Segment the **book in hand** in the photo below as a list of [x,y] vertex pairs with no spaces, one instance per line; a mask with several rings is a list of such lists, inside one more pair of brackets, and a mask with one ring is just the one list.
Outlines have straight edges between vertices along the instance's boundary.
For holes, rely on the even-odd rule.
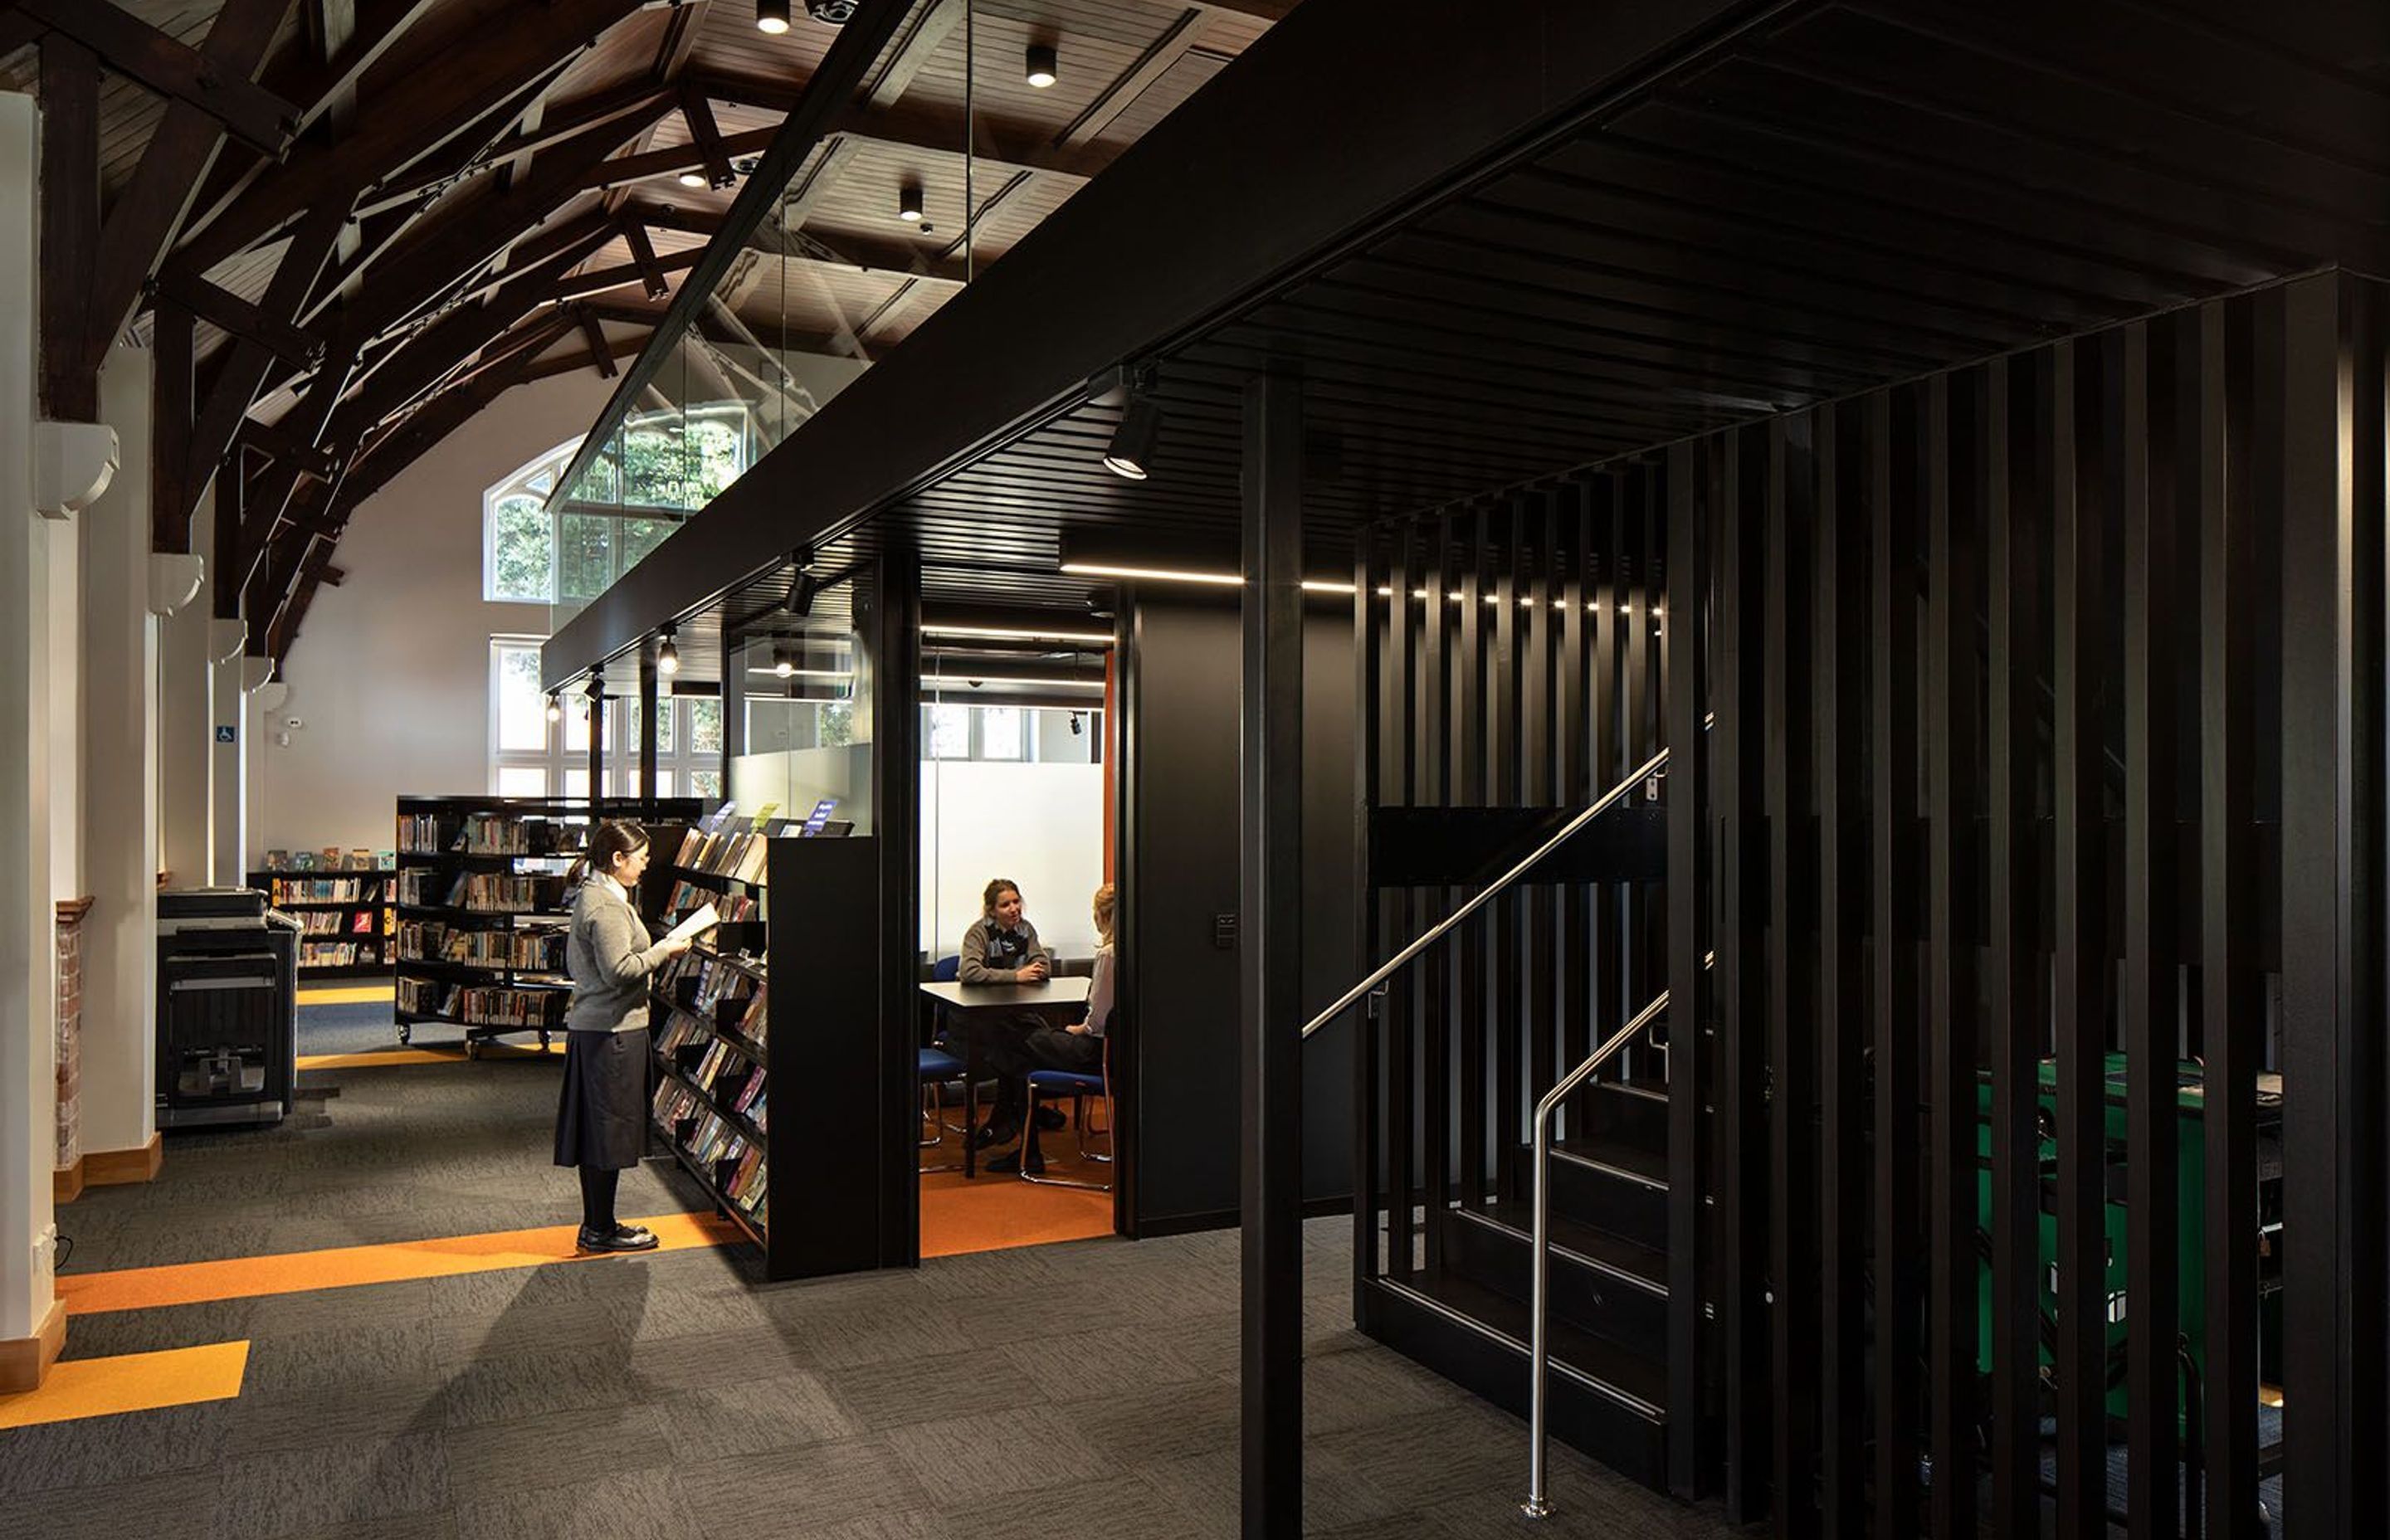
[[721,917],[713,904],[708,903],[673,927],[664,939],[667,943],[689,940],[720,923]]

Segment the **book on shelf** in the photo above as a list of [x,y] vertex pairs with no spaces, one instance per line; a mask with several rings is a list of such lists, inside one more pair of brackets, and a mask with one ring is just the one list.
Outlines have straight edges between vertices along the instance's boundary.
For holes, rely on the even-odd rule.
[[332,943],[307,941],[300,943],[297,965],[302,969],[351,968],[376,962],[377,958],[355,943]]
[[401,977],[396,982],[396,1004],[400,1010],[415,1015],[440,1017],[470,1026],[524,1029],[560,1027],[568,996],[561,990],[522,990],[493,985],[471,985]]
[[405,961],[449,964],[531,972],[563,972],[565,966],[566,932],[561,927],[523,930],[482,929],[453,926],[438,921],[407,921],[399,927],[399,957]]
[[752,894],[718,892],[680,879],[675,880],[664,905],[665,913],[672,915],[687,914],[711,904],[718,912],[717,923],[737,923],[755,918],[758,905]]
[[563,900],[562,876],[553,874],[462,871],[451,874],[433,868],[417,868],[398,873],[398,904],[412,906],[443,906],[493,914],[535,913],[559,907]]

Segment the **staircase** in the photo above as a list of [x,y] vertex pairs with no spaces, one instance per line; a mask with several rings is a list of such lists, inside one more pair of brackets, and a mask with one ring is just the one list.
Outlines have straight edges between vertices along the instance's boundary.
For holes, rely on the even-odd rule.
[[[1612,1081],[1587,1086],[1587,1132],[1554,1144],[1550,1203],[1548,1418],[1552,1435],[1657,1490],[1666,1487],[1667,1094],[1664,1084]],[[1523,1418],[1529,1412],[1532,1274],[1532,1205],[1523,1196],[1428,1215],[1438,1233],[1433,1267],[1420,1257],[1363,1285],[1363,1330]],[[1509,1193],[1533,1191],[1533,1149],[1523,1145],[1510,1152]]]

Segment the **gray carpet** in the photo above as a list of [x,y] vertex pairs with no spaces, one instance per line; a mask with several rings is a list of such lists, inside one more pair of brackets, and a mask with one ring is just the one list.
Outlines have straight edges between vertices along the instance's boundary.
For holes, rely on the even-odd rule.
[[[1110,1239],[935,1261],[914,1272],[764,1286],[746,1249],[714,1250],[73,1318],[70,1358],[250,1338],[249,1378],[238,1400],[0,1433],[0,1529],[44,1536],[405,1537],[668,1536],[1142,1537],[1236,1533],[1238,1239],[1227,1232],[1136,1243]],[[276,1130],[170,1134],[162,1175],[149,1186],[94,1189],[58,1213],[80,1271],[572,1222],[577,1212],[572,1174],[547,1164],[558,1069],[533,1059],[346,1070],[304,1074],[299,1114]],[[1515,1512],[1525,1469],[1523,1426],[1354,1332],[1349,1315],[1349,1221],[1329,1219],[1307,1227],[1306,1515],[1313,1533],[1360,1535],[1705,1536],[1728,1533],[1712,1510],[1680,1508],[1556,1448],[1557,1519],[1533,1527]],[[653,1163],[625,1175],[624,1213],[700,1208],[672,1167]]]

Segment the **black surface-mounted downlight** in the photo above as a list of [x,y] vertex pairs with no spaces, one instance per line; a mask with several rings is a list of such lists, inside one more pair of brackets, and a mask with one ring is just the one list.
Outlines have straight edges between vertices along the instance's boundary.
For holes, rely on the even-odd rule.
[[1150,393],[1141,389],[1133,395],[1111,438],[1103,462],[1109,469],[1128,480],[1146,481],[1150,473],[1153,454],[1161,428],[1162,410]]

